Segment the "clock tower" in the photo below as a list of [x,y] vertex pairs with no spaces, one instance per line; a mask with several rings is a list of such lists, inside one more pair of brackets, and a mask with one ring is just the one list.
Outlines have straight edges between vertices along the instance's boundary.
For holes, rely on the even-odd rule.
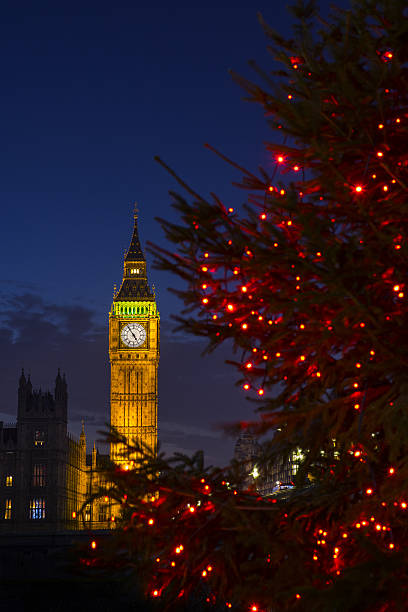
[[[141,248],[138,232],[138,214],[135,206],[133,233],[128,251],[125,254],[123,280],[119,291],[115,294],[109,317],[109,353],[111,368],[111,379],[110,402],[111,410],[110,423],[131,443],[134,439],[156,451],[157,440],[158,373],[159,351],[159,318],[154,291],[149,287],[146,269],[146,260]],[[117,463],[125,463],[133,458],[126,456],[121,445],[111,445],[111,459]]]

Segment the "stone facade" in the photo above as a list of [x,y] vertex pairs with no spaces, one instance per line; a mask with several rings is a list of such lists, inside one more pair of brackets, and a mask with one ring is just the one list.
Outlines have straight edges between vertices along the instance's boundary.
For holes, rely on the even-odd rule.
[[[141,248],[138,234],[137,213],[135,212],[133,233],[129,250],[125,256],[123,280],[119,291],[115,294],[109,318],[109,352],[111,368],[110,424],[130,441],[134,440],[155,452],[157,444],[158,371],[160,332],[160,319],[154,292],[150,289],[147,278],[145,258]],[[117,463],[128,464],[133,458],[126,455],[126,449],[119,444],[111,447],[111,457]]]
[[[68,396],[66,379],[58,372],[53,393],[34,390],[30,378],[22,373],[19,382],[17,424],[5,425],[0,421],[0,533],[60,532],[64,530],[109,529],[114,525],[116,509],[106,496],[91,502],[87,501],[102,487],[106,485],[105,470],[111,459],[117,463],[131,463],[136,457],[126,457],[120,445],[112,446],[110,457],[99,453],[96,447],[87,455],[84,425],[78,441],[67,431],[67,410]],[[137,215],[135,211],[133,234],[129,249],[125,256],[123,281],[119,292],[115,293],[109,320],[109,351],[111,366],[111,425],[130,440],[135,439],[155,452],[157,444],[157,415],[158,393],[157,381],[159,352],[159,319],[154,292],[148,285],[145,258],[138,238]]]
[[34,390],[30,379],[22,372],[19,380],[17,421],[15,425],[4,425],[0,422],[0,530],[5,531],[60,530],[75,527],[76,522],[73,517],[79,510],[85,500],[86,486],[86,446],[85,433],[81,434],[80,440],[76,440],[67,432],[67,404],[68,396],[66,379],[57,372],[54,393]]

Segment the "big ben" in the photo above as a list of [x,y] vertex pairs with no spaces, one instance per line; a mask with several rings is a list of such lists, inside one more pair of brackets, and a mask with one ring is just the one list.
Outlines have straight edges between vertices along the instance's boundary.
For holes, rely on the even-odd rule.
[[[114,296],[112,307],[109,316],[109,352],[111,368],[111,384],[110,399],[111,413],[110,422],[130,443],[134,440],[150,448],[155,452],[157,444],[158,371],[159,355],[159,314],[154,293],[148,283],[145,257],[141,247],[138,232],[138,214],[135,206],[133,233],[128,251],[125,253],[123,279],[120,289]],[[133,457],[126,457],[122,445],[111,445],[111,459],[118,463],[127,463]]]

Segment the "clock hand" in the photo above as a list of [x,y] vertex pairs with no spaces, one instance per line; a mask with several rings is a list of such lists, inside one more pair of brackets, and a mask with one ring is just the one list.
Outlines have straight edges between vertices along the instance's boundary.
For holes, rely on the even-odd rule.
[[129,330],[132,335],[135,339],[137,342],[138,340],[138,339],[130,328],[129,329]]

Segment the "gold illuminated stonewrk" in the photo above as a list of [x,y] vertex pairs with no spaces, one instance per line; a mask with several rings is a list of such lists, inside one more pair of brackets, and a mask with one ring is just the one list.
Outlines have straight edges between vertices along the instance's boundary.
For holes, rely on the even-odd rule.
[[[120,289],[114,298],[109,318],[109,352],[111,368],[111,386],[110,399],[111,413],[110,422],[130,443],[135,440],[156,452],[157,442],[158,370],[159,356],[159,315],[154,292],[149,287],[146,271],[146,261],[140,245],[137,222],[137,214],[135,214],[134,228],[130,246],[125,256],[123,280]],[[111,459],[129,469],[134,457],[128,457],[125,448],[121,445],[111,445]]]

